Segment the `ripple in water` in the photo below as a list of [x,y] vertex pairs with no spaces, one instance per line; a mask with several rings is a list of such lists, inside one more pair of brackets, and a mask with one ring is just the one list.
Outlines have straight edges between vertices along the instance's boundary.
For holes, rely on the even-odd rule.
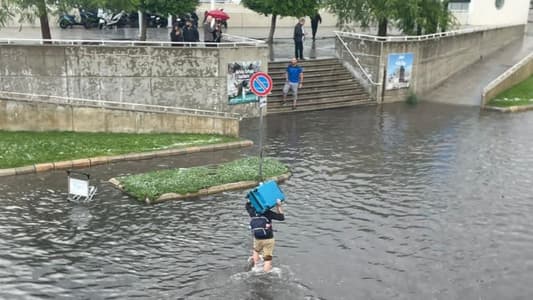
[[[439,105],[421,104],[414,108],[401,105],[336,110],[267,117],[265,155],[279,158],[290,166],[294,176],[281,186],[288,197],[286,204],[286,222],[275,222],[276,245],[274,265],[281,272],[272,274],[243,273],[244,263],[251,250],[248,220],[243,207],[246,191],[233,191],[201,199],[171,202],[153,206],[138,203],[111,187],[106,181],[113,176],[161,168],[179,167],[230,160],[257,152],[257,148],[117,164],[96,167],[89,170],[99,190],[93,203],[81,204],[66,202],[66,175],[62,172],[0,178],[0,299],[110,299],[139,298],[174,299],[526,299],[533,291],[529,283],[533,275],[533,256],[529,250],[533,245],[531,186],[533,182],[533,113],[506,115],[481,113],[476,109]],[[257,120],[244,121],[241,132],[244,136],[257,140]]]

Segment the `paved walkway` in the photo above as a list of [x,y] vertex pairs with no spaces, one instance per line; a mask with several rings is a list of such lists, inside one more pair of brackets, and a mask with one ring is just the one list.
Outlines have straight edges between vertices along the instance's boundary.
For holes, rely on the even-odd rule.
[[[107,29],[101,30],[95,28],[87,30],[80,26],[69,29],[52,28],[52,38],[57,39],[117,40],[136,40],[138,36],[138,29],[134,28]],[[308,38],[304,44],[304,56],[310,58],[335,57],[334,33],[335,27],[319,27],[316,42]],[[292,39],[293,28],[282,27],[275,30],[275,42],[270,48],[270,56],[272,60],[283,60],[290,59],[294,54],[294,47]],[[32,38],[39,39],[41,36],[40,29],[36,27],[26,27],[19,31],[17,28],[6,28],[0,29],[0,38]],[[269,32],[269,28],[260,27],[252,28],[233,28],[229,27],[227,33],[229,34],[254,38],[259,39],[266,39]],[[169,29],[165,28],[149,28],[147,34],[147,40],[156,41],[167,41],[169,38]],[[200,30],[201,35],[200,39],[203,40],[203,34]]]

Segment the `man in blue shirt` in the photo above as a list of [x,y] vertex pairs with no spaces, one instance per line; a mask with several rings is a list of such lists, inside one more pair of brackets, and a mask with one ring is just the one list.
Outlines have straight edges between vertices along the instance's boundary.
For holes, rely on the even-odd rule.
[[285,73],[285,84],[283,88],[283,106],[286,102],[286,99],[289,89],[291,89],[293,94],[294,100],[293,99],[292,109],[296,109],[296,105],[297,99],[298,89],[303,87],[303,68],[297,65],[297,58],[292,58],[291,62],[288,66]]

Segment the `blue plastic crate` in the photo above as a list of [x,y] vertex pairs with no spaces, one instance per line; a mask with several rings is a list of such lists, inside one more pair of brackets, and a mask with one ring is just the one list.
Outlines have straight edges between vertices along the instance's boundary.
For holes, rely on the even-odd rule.
[[246,196],[250,201],[255,210],[259,213],[263,213],[267,210],[275,207],[277,203],[277,198],[284,202],[285,198],[283,193],[275,181],[271,180],[272,181],[267,181],[255,188],[251,191]]

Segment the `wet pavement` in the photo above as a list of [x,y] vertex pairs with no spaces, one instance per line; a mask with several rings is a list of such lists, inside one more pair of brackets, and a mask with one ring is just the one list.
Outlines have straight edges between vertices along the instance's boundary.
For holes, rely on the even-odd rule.
[[[138,29],[134,28],[105,29],[101,30],[97,29],[85,29],[80,26],[69,29],[52,28],[52,37],[55,39],[76,39],[99,40],[138,40]],[[309,58],[318,58],[335,57],[335,52],[334,34],[333,31],[337,28],[329,27],[319,27],[316,41],[309,39],[305,40],[304,45],[304,57]],[[292,28],[282,28],[277,29],[275,33],[275,41],[270,47],[270,56],[272,60],[286,60],[294,56],[294,45],[292,39]],[[0,38],[40,38],[40,28],[24,28],[20,31],[14,28],[4,28],[0,30]],[[227,33],[232,35],[243,36],[264,40],[268,35],[268,28],[233,28],[229,27]],[[147,34],[147,40],[154,41],[168,41],[170,29],[164,28],[149,28]],[[203,40],[203,32],[199,31],[201,35],[200,40]]]
[[[169,202],[154,206],[143,205],[115,190],[107,181],[111,177],[150,170],[221,162],[258,153],[256,148],[153,160],[119,163],[87,169],[99,192],[91,204],[69,203],[66,199],[66,173],[58,172],[0,178],[0,299],[108,299],[117,298],[166,299],[508,299],[528,299],[533,292],[530,282],[533,277],[533,228],[531,185],[533,181],[533,113],[503,114],[480,111],[476,108],[426,103],[414,107],[401,104],[268,116],[265,121],[265,155],[279,159],[290,166],[294,176],[281,186],[286,194],[286,223],[276,223],[275,273],[266,275],[243,272],[251,247],[244,204],[246,191],[234,191],[199,199]],[[257,142],[258,120],[243,120],[241,134]]]
[[459,72],[446,81],[440,86],[428,93],[422,96],[420,99],[435,102],[448,103],[458,105],[479,106],[481,103],[481,95],[484,87],[501,74],[532,52],[533,52],[533,23],[529,23],[524,39],[513,43],[497,51],[489,56],[483,58],[479,61]]
[[[56,172],[0,178],[0,299],[126,299],[452,299],[529,299],[533,292],[530,282],[533,277],[533,223],[531,187],[533,183],[533,112],[506,114],[480,111],[475,107],[424,102],[414,107],[401,103],[375,107],[360,107],[270,116],[265,118],[265,154],[289,165],[294,176],[281,186],[287,196],[285,224],[276,222],[275,272],[267,275],[243,272],[251,245],[244,205],[246,191],[233,191],[199,199],[169,202],[154,206],[140,204],[112,187],[107,181],[111,177],[160,169],[218,163],[257,153],[257,148],[194,154],[190,156],[118,163],[87,169],[99,191],[93,203],[79,204],[67,202],[66,172]],[[482,63],[460,79],[480,85],[520,56],[522,46],[514,45],[493,56],[493,68],[484,75]],[[461,104],[475,102],[479,95],[469,83],[444,84],[433,98]],[[258,120],[252,119],[241,122],[241,136],[258,142]]]

